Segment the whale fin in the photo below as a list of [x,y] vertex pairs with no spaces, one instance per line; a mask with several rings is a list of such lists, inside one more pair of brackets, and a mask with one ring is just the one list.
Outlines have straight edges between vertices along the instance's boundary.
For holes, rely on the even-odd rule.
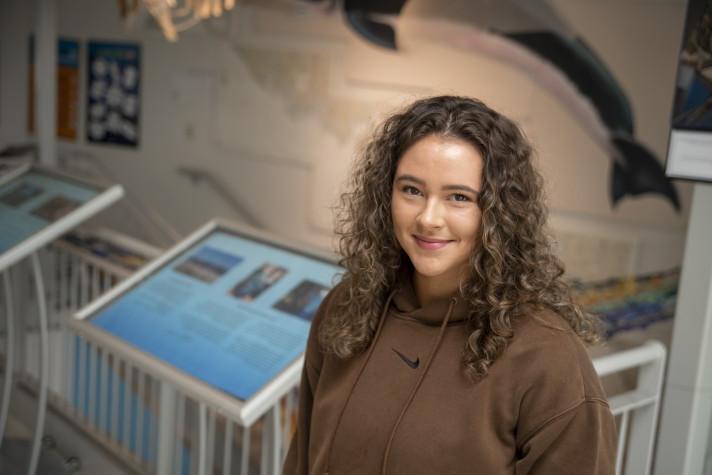
[[367,13],[357,10],[345,11],[345,17],[348,23],[356,32],[369,41],[379,46],[389,49],[395,50],[397,49],[394,29],[390,25],[373,20]]
[[396,50],[397,48],[395,31],[391,25],[382,21],[378,21],[377,15],[395,15],[399,14],[406,0],[344,0],[343,4],[343,8],[346,20],[353,30],[369,41],[379,46],[389,49]]
[[634,130],[633,121],[633,114],[627,96],[606,66],[582,40],[562,36],[555,32],[545,31],[534,31],[530,32],[503,34],[506,38],[514,41],[555,66],[559,71],[565,75],[582,95],[588,98],[596,109],[600,118],[610,130],[619,130],[624,131],[632,135]]
[[613,207],[626,195],[634,196],[647,193],[653,193],[661,195],[668,199],[676,211],[680,213],[680,203],[677,190],[672,182],[665,174],[664,168],[651,152],[642,144],[626,134],[617,134],[611,138],[614,147],[620,152],[622,163],[614,160],[611,172],[611,199]]

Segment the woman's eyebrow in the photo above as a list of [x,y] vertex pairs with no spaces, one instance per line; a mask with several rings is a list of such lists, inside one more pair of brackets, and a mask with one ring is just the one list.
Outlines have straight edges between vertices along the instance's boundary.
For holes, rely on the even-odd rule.
[[396,178],[394,182],[405,181],[411,181],[419,184],[423,186],[425,185],[425,181],[412,175],[410,175],[404,174],[406,175],[401,175]]
[[449,190],[464,191],[469,192],[476,195],[480,192],[466,185],[457,184],[453,184],[451,185],[446,185],[441,188],[444,190]]

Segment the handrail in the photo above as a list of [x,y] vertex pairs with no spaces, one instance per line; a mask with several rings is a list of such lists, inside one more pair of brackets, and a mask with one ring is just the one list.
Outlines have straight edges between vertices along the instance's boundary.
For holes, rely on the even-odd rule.
[[[156,244],[162,247],[169,247],[181,239],[181,233],[158,212],[153,208],[138,198],[135,193],[127,192],[119,206],[124,206],[138,221],[142,231]],[[62,150],[59,159],[61,167],[70,168],[74,165],[73,171],[78,174],[93,175],[99,177],[108,182],[117,182],[113,172],[94,154],[90,152],[73,150]],[[77,167],[78,162],[83,163]]]
[[[650,474],[652,466],[653,453],[657,429],[659,408],[662,395],[662,388],[667,352],[664,345],[659,342],[651,340],[638,347],[625,350],[594,359],[594,366],[600,377],[613,374],[637,367],[636,388],[610,397],[609,402],[612,413],[620,417],[616,466],[616,474]],[[634,416],[634,423],[629,423]]]
[[220,197],[234,209],[243,219],[247,224],[262,230],[266,229],[264,222],[248,209],[238,197],[220,180],[210,171],[203,168],[188,166],[182,166],[177,168],[178,172],[186,177],[195,185],[203,181]]
[[640,346],[596,358],[593,360],[594,366],[599,376],[606,376],[613,373],[650,363],[665,358],[667,352],[665,346],[661,343],[651,339]]

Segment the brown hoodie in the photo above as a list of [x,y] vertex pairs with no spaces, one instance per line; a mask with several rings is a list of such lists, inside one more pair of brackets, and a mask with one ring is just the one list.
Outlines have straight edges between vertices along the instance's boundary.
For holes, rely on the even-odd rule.
[[369,351],[345,360],[323,352],[317,337],[319,324],[337,307],[332,302],[340,297],[339,286],[326,297],[315,317],[308,342],[301,385],[298,426],[285,463],[284,475],[329,475],[542,474],[613,474],[616,442],[615,423],[587,351],[565,322],[555,314],[546,311],[515,323],[513,339],[484,379],[474,383],[461,361],[468,330],[465,321],[468,311],[462,299],[445,299],[420,308],[410,283],[401,287],[390,296]]

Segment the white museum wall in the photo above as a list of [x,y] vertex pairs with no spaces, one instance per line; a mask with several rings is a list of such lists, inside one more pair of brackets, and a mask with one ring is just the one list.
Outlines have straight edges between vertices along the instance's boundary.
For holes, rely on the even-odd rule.
[[[518,71],[501,62],[438,44],[409,41],[406,51],[393,54],[365,43],[349,31],[340,18],[322,16],[288,1],[242,1],[230,15],[184,33],[176,44],[168,43],[157,28],[144,19],[131,30],[121,25],[115,3],[86,0],[58,0],[58,34],[83,41],[82,62],[86,61],[86,40],[132,41],[142,45],[142,86],[141,145],[136,149],[91,145],[83,138],[86,64],[82,64],[80,136],[76,143],[60,142],[60,157],[70,157],[82,167],[98,170],[125,185],[136,206],[153,208],[180,234],[185,234],[215,215],[239,219],[240,215],[205,183],[193,184],[176,170],[182,166],[199,167],[215,175],[269,231],[320,246],[331,246],[331,208],[354,152],[377,120],[405,101],[427,94],[452,93],[476,96],[519,121],[538,149],[538,160],[546,178],[554,228],[591,237],[575,251],[579,258],[571,266],[579,275],[598,277],[611,274],[599,250],[614,248],[623,253],[624,271],[647,272],[669,268],[681,262],[690,196],[688,184],[679,184],[684,212],[678,216],[662,198],[646,196],[627,199],[611,210],[608,197],[609,159],[557,101]],[[684,12],[684,1],[646,1],[554,0],[553,4],[612,70],[630,98],[636,120],[636,136],[664,159],[677,51]],[[34,26],[34,2],[3,0],[0,4],[0,143],[26,141],[28,37]],[[133,235],[142,234],[129,219],[114,224]],[[621,261],[621,254],[609,253],[608,262]]]

